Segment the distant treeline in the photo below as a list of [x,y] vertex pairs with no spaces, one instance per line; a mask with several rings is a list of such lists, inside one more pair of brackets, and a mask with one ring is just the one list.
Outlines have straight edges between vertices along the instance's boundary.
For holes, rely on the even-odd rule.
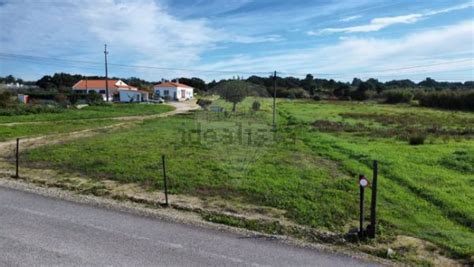
[[[267,90],[267,95],[273,95],[273,86],[276,85],[276,97],[291,98],[312,98],[316,100],[323,99],[353,100],[360,101],[371,99],[386,99],[386,103],[394,103],[409,102],[414,99],[419,101],[421,105],[426,106],[452,109],[471,110],[474,105],[472,101],[472,90],[474,90],[474,81],[458,82],[439,82],[431,78],[427,78],[417,83],[407,79],[382,82],[372,78],[365,81],[355,77],[351,82],[344,82],[327,79],[316,78],[309,74],[303,79],[292,77],[278,77],[274,80],[273,76],[264,77],[256,76],[251,76],[245,79],[239,77],[235,78],[259,85]],[[37,86],[43,91],[65,93],[70,92],[72,86],[82,79],[104,79],[104,76],[85,76],[77,74],[73,75],[66,73],[56,73],[52,76],[47,75],[38,80],[24,83]],[[197,77],[180,77],[179,82],[196,88],[199,93],[213,92],[211,89],[228,80],[212,81],[208,83]],[[110,77],[110,79],[120,79],[128,84],[150,92],[157,81],[148,81],[134,77],[126,78]],[[0,77],[0,83],[24,82],[10,75],[6,77]]]
[[[283,89],[303,89],[311,96],[318,92],[326,91],[339,93],[340,94],[349,89],[355,89],[361,86],[369,90],[373,90],[379,93],[385,90],[392,89],[406,88],[415,89],[440,90],[448,89],[453,90],[457,90],[474,89],[474,81],[458,82],[439,82],[431,78],[427,78],[419,83],[416,83],[408,79],[381,82],[373,78],[364,81],[358,78],[354,78],[351,82],[344,82],[327,79],[314,78],[310,73],[303,79],[292,77],[276,77],[276,85],[280,90],[282,94],[286,94]],[[11,75],[4,77],[0,77],[0,83],[12,83],[16,82],[39,86],[40,88],[48,90],[54,90],[69,89],[81,79],[103,79],[106,77],[100,76],[84,76],[79,74],[55,73],[53,76],[47,75],[36,81],[24,81]],[[201,91],[207,91],[225,80],[216,81],[214,80],[208,83],[201,79],[196,77],[189,78],[185,77],[180,77],[179,82],[189,85]],[[158,83],[158,81],[148,81],[135,77],[126,78],[110,77],[108,79],[120,79],[133,86],[143,89],[147,89]],[[266,87],[269,91],[273,92],[273,87],[274,81],[273,76],[264,77],[256,76],[251,76],[245,80]],[[236,79],[244,79],[239,77]]]

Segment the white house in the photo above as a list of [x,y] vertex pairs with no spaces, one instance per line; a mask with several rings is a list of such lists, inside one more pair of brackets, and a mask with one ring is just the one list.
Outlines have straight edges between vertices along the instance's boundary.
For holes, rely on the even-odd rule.
[[[108,80],[109,101],[126,102],[137,102],[148,101],[148,92],[139,90],[135,87],[127,85],[126,83],[120,80]],[[71,87],[77,93],[81,93],[86,94],[90,93],[95,92],[102,95],[105,102],[106,100],[106,91],[105,80],[81,80]]]
[[194,94],[194,88],[184,84],[176,82],[164,82],[154,86],[155,97],[159,97],[166,98],[168,97],[174,100],[181,101],[192,99]]

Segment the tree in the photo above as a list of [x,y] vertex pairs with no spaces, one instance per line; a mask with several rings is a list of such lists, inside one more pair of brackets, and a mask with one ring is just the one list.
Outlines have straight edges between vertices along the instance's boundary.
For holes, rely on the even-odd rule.
[[408,79],[403,79],[405,80],[394,80],[386,82],[385,81],[385,86],[389,87],[390,88],[412,88],[416,87],[416,84],[412,81]]
[[309,74],[307,74],[304,80],[301,81],[301,85],[305,91],[306,90],[311,95],[313,95],[316,88],[316,83],[315,83],[313,75]]
[[224,82],[219,84],[215,87],[213,89],[217,94],[227,101],[232,103],[233,105],[232,111],[235,112],[236,110],[236,105],[250,95],[252,91],[256,89],[257,85],[241,80],[232,80]]
[[361,82],[362,84],[362,80],[358,78],[353,78],[353,80],[351,84],[352,86],[357,87],[358,87]]
[[372,78],[369,79],[365,82],[372,85],[370,86],[376,90],[379,95],[385,88],[384,84],[380,82],[376,79]]
[[59,89],[59,91],[64,92],[68,92],[72,86],[80,80],[83,79],[83,76],[78,74],[73,75],[66,73],[56,73],[52,76],[48,75],[44,76],[36,82],[37,83],[35,84],[44,89],[55,89],[53,90]]
[[36,82],[36,85],[44,89],[56,88],[56,86],[52,81],[52,77],[48,75],[44,76]]
[[205,81],[199,78],[195,77],[189,78],[182,77],[178,79],[180,83],[183,83],[196,89],[200,91],[205,91],[206,89],[206,85]]
[[434,87],[438,86],[438,82],[433,79],[429,77],[426,78],[426,79],[418,83],[419,86],[431,88],[436,88]]
[[136,87],[142,90],[144,90],[150,87],[151,83],[148,82],[139,78],[135,77],[131,77],[127,79],[122,80],[129,85]]
[[369,96],[367,93],[367,91],[372,90],[374,89],[372,84],[368,82],[360,82],[356,90],[352,92],[351,93],[351,98],[355,100],[361,101],[365,100],[369,98]]
[[253,75],[248,78],[247,79],[248,82],[250,82],[261,85],[261,86],[265,86],[265,80],[266,78],[261,77]]
[[207,86],[209,87],[207,88],[212,88],[216,86],[217,84],[218,83],[214,80],[212,80]]
[[9,75],[5,77],[5,83],[10,84],[15,83],[16,80],[14,76],[10,75]]
[[333,92],[333,94],[337,97],[348,97],[350,93],[350,86],[346,84],[340,84]]

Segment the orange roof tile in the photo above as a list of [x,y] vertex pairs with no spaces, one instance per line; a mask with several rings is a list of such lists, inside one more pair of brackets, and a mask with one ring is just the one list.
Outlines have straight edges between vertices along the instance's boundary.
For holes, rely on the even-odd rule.
[[[94,89],[101,88],[105,88],[105,80],[81,80],[75,84],[72,88],[77,90]],[[133,87],[128,85],[124,85],[118,86],[115,84],[119,81],[117,80],[108,80],[107,83],[108,83],[108,87],[109,89],[130,88],[135,88]]]
[[162,82],[164,83],[157,84],[153,87],[175,87],[190,88],[194,88],[185,84],[173,82]]

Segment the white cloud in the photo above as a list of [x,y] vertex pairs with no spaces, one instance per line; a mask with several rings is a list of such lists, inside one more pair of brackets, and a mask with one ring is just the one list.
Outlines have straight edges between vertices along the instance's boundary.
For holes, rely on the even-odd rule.
[[[342,73],[342,78],[351,77],[362,71],[377,72],[382,75],[396,75],[404,72],[380,72],[380,70],[440,62],[444,64],[427,68],[426,71],[445,69],[446,71],[467,68],[470,62],[447,63],[449,57],[454,60],[473,57],[473,21],[393,39],[369,39],[353,38],[346,35],[333,43],[311,45],[312,40],[293,40],[254,49],[236,48],[228,43],[241,43],[278,42],[282,41],[281,31],[266,28],[280,15],[272,13],[258,13],[226,17],[225,21],[213,18],[205,19],[192,19],[187,16],[178,16],[154,0],[114,0],[57,2],[54,6],[43,1],[10,1],[0,5],[0,25],[2,32],[0,39],[0,47],[3,53],[24,54],[99,62],[100,65],[77,64],[37,65],[17,65],[18,72],[22,77],[25,69],[39,66],[32,71],[37,76],[58,71],[84,73],[99,75],[103,73],[103,44],[107,43],[110,49],[109,62],[132,65],[171,67],[178,69],[227,70],[261,73],[277,70],[289,72]],[[199,76],[209,79],[219,78],[218,74],[195,71],[178,71],[147,68],[126,68],[110,65],[110,74],[124,77],[133,75],[152,80],[182,76]],[[316,7],[305,13],[300,6],[283,14],[290,29],[295,25],[291,18],[298,20],[314,16],[313,11],[328,13],[343,7],[332,7],[328,10]],[[373,19],[374,27],[395,23],[411,23],[422,18],[413,15]],[[0,73],[10,73],[9,68],[14,65],[1,60]],[[450,11],[461,6],[445,9],[419,13],[424,16]],[[355,3],[349,0],[343,8]],[[298,46],[301,41],[307,47]],[[293,50],[287,50],[290,44]]]
[[[8,1],[0,5],[0,22],[3,36],[0,40],[0,46],[3,53],[9,53],[59,57],[65,59],[84,60],[100,62],[103,57],[102,49],[104,42],[108,44],[110,51],[110,62],[133,65],[172,66],[178,68],[188,67],[200,61],[202,53],[213,50],[217,45],[229,43],[252,43],[275,42],[281,41],[282,37],[278,35],[265,35],[251,36],[238,34],[213,27],[207,19],[188,19],[175,16],[164,6],[153,0],[100,0],[86,0],[82,1],[60,2],[53,5],[43,1]],[[111,65],[111,72],[114,76],[114,67]]]
[[429,11],[422,13],[416,13],[405,15],[398,16],[386,17],[375,18],[371,20],[369,24],[348,27],[334,28],[324,28],[326,29],[308,31],[307,34],[316,36],[318,35],[336,33],[345,33],[368,32],[378,31],[395,24],[410,24],[415,23],[422,19],[435,15],[473,7],[474,3],[467,3],[443,9]]
[[[345,38],[336,44],[319,46],[303,50],[284,51],[261,57],[240,56],[210,64],[202,67],[214,69],[236,69],[247,72],[266,70],[270,71],[275,69],[289,74],[300,73],[331,74],[320,77],[350,80],[354,76],[365,78],[371,77],[388,78],[406,77],[413,78],[422,78],[429,74],[434,74],[433,77],[442,76],[440,72],[457,71],[464,71],[464,79],[472,79],[474,62],[473,58],[474,52],[474,19],[434,30],[430,30],[391,39],[365,38]],[[415,68],[406,68],[415,66]]]
[[376,18],[371,20],[370,24],[341,28],[326,28],[319,31],[311,31],[307,33],[310,35],[318,35],[332,33],[337,33],[341,32],[344,33],[367,32],[378,31],[391,25],[396,24],[410,24],[416,22],[424,16],[421,14],[411,14],[407,15],[392,17],[388,17]]
[[355,16],[351,16],[340,19],[341,22],[347,22],[352,21],[354,20],[363,17],[360,15],[353,15]]

